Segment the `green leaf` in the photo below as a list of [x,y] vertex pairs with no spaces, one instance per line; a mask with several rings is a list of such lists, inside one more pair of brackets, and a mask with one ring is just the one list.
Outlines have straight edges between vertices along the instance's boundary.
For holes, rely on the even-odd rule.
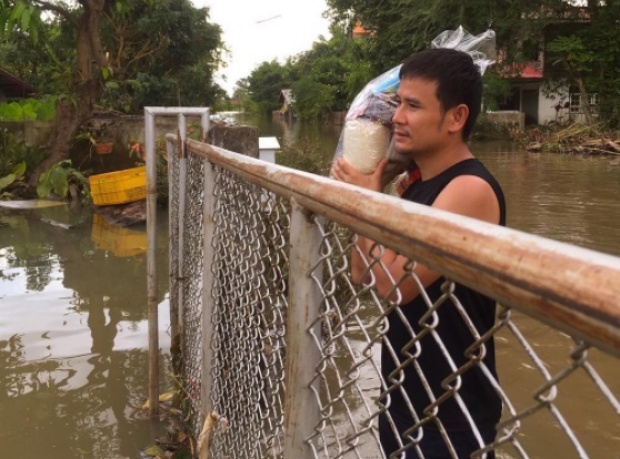
[[0,119],[8,121],[23,121],[23,112],[22,108],[19,103],[15,102],[0,104]]
[[30,24],[30,20],[32,12],[32,9],[28,8],[26,8],[22,14],[21,17],[21,29],[24,31],[28,31],[29,26]]
[[3,177],[0,177],[0,190],[1,190],[7,187],[13,183],[16,179],[16,178],[15,174],[9,174]]
[[26,4],[22,2],[17,2],[19,3],[16,3],[11,12],[11,14],[9,18],[10,21],[15,21],[19,20],[23,12],[26,7]]
[[144,450],[144,454],[151,457],[155,457],[159,456],[159,457],[163,456],[164,452],[162,448],[158,445],[152,445]]
[[5,28],[7,24],[8,16],[8,12],[7,10],[4,10],[0,11],[0,37],[4,36],[5,34]]
[[36,120],[37,118],[37,112],[35,108],[31,105],[25,105],[23,106],[22,107],[22,118],[25,120]]
[[69,183],[68,178],[68,174],[67,170],[61,167],[54,167],[50,172],[50,183],[55,194],[61,197],[66,197],[68,193],[68,189]]
[[19,179],[23,177],[25,173],[26,169],[26,163],[27,162],[23,161],[21,163],[17,164],[13,170],[13,173],[16,177],[16,179]]
[[105,80],[109,79],[112,74],[112,69],[108,66],[106,66],[101,68],[101,71],[103,79]]
[[41,198],[46,198],[51,194],[52,188],[49,178],[50,174],[50,171],[45,171],[40,177],[39,182],[37,186],[37,195]]

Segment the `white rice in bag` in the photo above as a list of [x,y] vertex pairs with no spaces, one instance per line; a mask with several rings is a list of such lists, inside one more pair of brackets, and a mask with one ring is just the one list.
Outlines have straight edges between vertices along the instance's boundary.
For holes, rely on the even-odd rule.
[[391,131],[388,127],[378,122],[363,118],[346,120],[343,135],[343,156],[347,161],[351,165],[364,174],[371,174],[375,170],[378,163],[387,155],[390,142]]

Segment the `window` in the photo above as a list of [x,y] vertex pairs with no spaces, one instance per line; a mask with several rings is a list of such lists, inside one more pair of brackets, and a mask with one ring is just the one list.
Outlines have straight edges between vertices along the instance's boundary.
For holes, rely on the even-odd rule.
[[[569,95],[569,101],[570,113],[582,113],[581,94],[578,92],[574,92],[576,88],[571,88],[571,91]],[[598,93],[592,93],[588,95],[589,97],[589,107],[592,114],[598,113],[599,96]]]

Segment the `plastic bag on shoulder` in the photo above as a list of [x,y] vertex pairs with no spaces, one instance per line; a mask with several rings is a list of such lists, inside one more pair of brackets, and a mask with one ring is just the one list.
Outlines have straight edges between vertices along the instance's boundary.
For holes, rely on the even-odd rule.
[[[395,151],[391,137],[392,120],[397,104],[395,96],[400,82],[399,75],[401,63],[370,81],[354,99],[347,112],[332,164],[340,157],[344,157],[352,165],[362,173],[371,174],[382,158],[387,157],[393,168],[411,170],[415,165],[411,159]],[[478,35],[472,35],[460,25],[456,30],[445,30],[431,41],[431,48],[451,48],[468,52],[483,75],[489,66],[495,62],[496,55],[495,40],[495,32],[489,29]]]

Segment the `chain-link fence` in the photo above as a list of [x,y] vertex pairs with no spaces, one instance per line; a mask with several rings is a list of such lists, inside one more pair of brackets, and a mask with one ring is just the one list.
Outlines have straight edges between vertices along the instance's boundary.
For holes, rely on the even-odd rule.
[[[620,259],[442,212],[319,177],[264,163],[194,141],[188,141],[187,173],[180,174],[173,136],[169,136],[171,181],[171,228],[171,268],[176,272],[170,307],[178,311],[184,383],[191,398],[193,427],[205,458],[286,458],[479,457],[517,458],[536,457],[620,457],[620,369],[617,358],[620,353]],[[390,279],[385,254],[391,249],[405,257],[402,279]],[[418,276],[417,261],[446,276],[430,285]],[[359,280],[352,277],[352,261],[366,260]],[[179,188],[173,180],[186,182],[183,208],[179,211]],[[361,236],[376,241],[369,251],[361,242]],[[400,305],[417,289],[413,304]],[[478,292],[494,299],[486,306]]]

